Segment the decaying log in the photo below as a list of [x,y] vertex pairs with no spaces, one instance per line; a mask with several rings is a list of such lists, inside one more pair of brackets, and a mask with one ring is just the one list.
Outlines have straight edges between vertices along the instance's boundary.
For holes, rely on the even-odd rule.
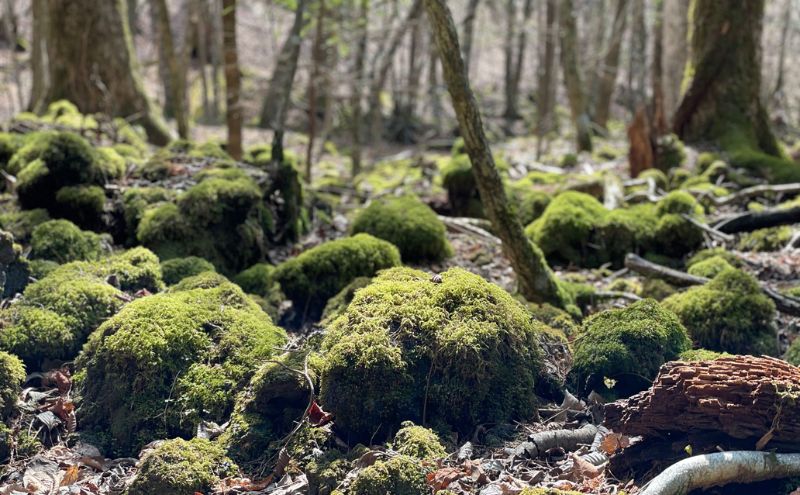
[[685,459],[669,467],[655,478],[641,491],[641,495],[681,495],[700,489],[732,483],[747,483],[800,475],[800,454],[780,454],[752,451],[735,451],[695,456]]
[[542,457],[546,454],[548,450],[559,447],[569,452],[577,449],[579,445],[583,444],[587,445],[592,443],[598,430],[597,427],[591,424],[587,424],[575,430],[560,429],[539,432],[529,435],[528,441],[522,443],[513,449],[514,455],[521,458],[533,458]]
[[784,444],[800,443],[800,369],[784,361],[770,357],[732,356],[710,361],[690,362],[673,361],[663,365],[652,386],[647,390],[628,398],[606,405],[604,425],[616,432],[651,437],[672,433],[720,432],[737,439],[750,439],[761,448],[773,442]]
[[758,229],[792,224],[800,222],[800,206],[784,209],[774,209],[758,212],[747,212],[722,219],[716,222],[713,226],[715,229],[728,234],[753,231]]
[[719,206],[749,200],[749,199],[767,194],[793,194],[800,193],[800,183],[791,183],[787,184],[763,184],[746,188],[729,195],[717,198],[711,196],[713,202]]

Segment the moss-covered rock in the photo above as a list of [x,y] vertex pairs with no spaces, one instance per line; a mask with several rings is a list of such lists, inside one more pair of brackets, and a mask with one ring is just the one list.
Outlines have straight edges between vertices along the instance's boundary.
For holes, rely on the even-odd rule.
[[20,357],[30,369],[35,370],[41,369],[43,362],[48,359],[53,360],[61,360],[73,357],[77,351],[76,336],[73,322],[53,311],[39,307],[17,304],[8,309],[3,311],[1,315],[4,326],[3,330],[0,334],[0,349],[8,351]]
[[576,323],[572,315],[566,311],[546,303],[542,304],[534,304],[528,303],[527,307],[535,319],[554,329],[563,333],[567,338],[576,336],[581,326]]
[[337,425],[355,439],[384,438],[404,420],[419,421],[425,416],[428,423],[446,425],[465,432],[482,422],[505,421],[530,415],[536,401],[534,389],[542,376],[540,336],[551,329],[533,319],[523,306],[503,290],[464,270],[453,268],[441,274],[442,283],[435,283],[423,272],[405,268],[396,268],[380,273],[370,285],[358,291],[344,314],[330,324],[323,345],[325,360],[321,383],[321,399],[326,409],[337,415]]
[[168,285],[173,285],[188,277],[200,274],[207,271],[214,272],[215,270],[214,265],[202,258],[193,256],[181,258],[175,258],[161,262],[161,269],[164,282]]
[[99,327],[91,336],[76,364],[78,371],[76,378],[82,397],[80,408],[84,426],[93,431],[105,433],[115,452],[129,454],[152,439],[174,436],[191,436],[201,418],[223,422],[232,409],[235,391],[247,383],[259,362],[269,358],[286,341],[286,336],[252,300],[233,284],[225,282],[214,287],[172,291],[135,300]]
[[38,280],[43,278],[51,273],[60,266],[57,262],[50,260],[34,259],[36,260],[29,260],[30,276],[35,279]]
[[195,289],[209,289],[218,287],[230,283],[230,282],[225,276],[214,271],[206,271],[198,274],[186,277],[169,288],[169,292],[174,292],[185,291]]
[[581,392],[596,391],[607,391],[606,378],[616,382],[612,392],[625,395],[647,388],[663,363],[676,358],[682,352],[689,349],[691,345],[686,330],[674,314],[664,309],[654,300],[646,299],[632,304],[626,308],[608,310],[588,318],[583,325],[583,330],[574,343],[575,354],[572,373]]
[[718,274],[708,283],[702,286],[693,287],[682,293],[675,294],[662,302],[665,308],[676,313],[688,330],[696,346],[711,350],[735,353],[767,354],[774,355],[777,351],[777,340],[773,323],[775,312],[775,305],[767,296],[762,293],[757,282],[751,275],[734,268],[727,268]]
[[398,455],[386,460],[380,460],[358,473],[349,490],[354,495],[384,495],[388,494],[399,495],[428,495],[430,491],[425,478],[427,470],[419,464],[419,460],[405,455]]
[[448,201],[452,214],[459,216],[483,217],[483,209],[469,158],[466,154],[455,154],[454,148],[454,155],[445,161],[441,168],[442,185],[447,191]]
[[439,261],[452,255],[453,251],[446,237],[446,228],[433,210],[414,196],[399,197],[375,200],[357,215],[352,226],[352,233],[366,233],[387,241],[398,247],[402,258],[405,262]]
[[5,170],[11,158],[23,144],[23,139],[21,135],[4,132],[0,132],[0,169]]
[[683,215],[702,220],[703,208],[690,194],[683,191],[672,191],[659,201],[656,206],[656,213],[659,218],[653,234],[654,251],[658,254],[676,258],[679,258],[694,250],[703,243],[703,231]]
[[243,271],[234,277],[233,281],[239,285],[245,292],[262,296],[266,295],[272,290],[275,285],[274,275],[275,267],[268,263],[258,263]]
[[275,280],[279,283],[283,291],[292,302],[301,324],[303,320],[319,320],[327,301],[357,277],[371,277],[380,270],[400,265],[400,256],[396,246],[367,234],[358,234],[354,236],[327,242],[306,251],[296,257],[277,266],[274,275]]
[[205,439],[196,438],[189,441],[178,438],[163,442],[145,454],[141,461],[138,472],[125,493],[127,495],[151,495],[155,494],[190,495],[209,492],[220,480],[236,474],[238,469],[234,462],[226,456],[224,450],[220,446]]
[[718,274],[727,269],[733,266],[722,256],[714,256],[692,264],[687,270],[690,275],[709,278],[713,278]]
[[105,250],[103,238],[94,232],[84,231],[68,220],[49,220],[34,228],[31,237],[31,258],[49,259],[61,263],[78,260],[97,260]]
[[106,199],[105,193],[102,187],[94,185],[84,186],[63,186],[56,194],[56,204],[63,217],[86,229],[98,231],[104,227],[103,216]]
[[0,213],[0,228],[13,234],[15,239],[19,242],[24,243],[29,243],[34,228],[50,219],[48,212],[43,209],[32,209],[34,210],[8,211]]
[[714,360],[723,357],[727,357],[731,355],[723,352],[712,351],[705,349],[690,349],[679,354],[678,359],[685,361],[703,361]]
[[21,391],[21,386],[26,377],[25,367],[22,362],[15,355],[0,351],[0,424],[2,424],[15,409],[18,397]]
[[71,273],[78,277],[85,275],[93,275],[102,279],[107,279],[120,289],[124,291],[133,292],[143,289],[153,292],[163,289],[162,273],[158,257],[151,251],[141,246],[104,257],[96,261],[86,262],[73,262],[61,266],[56,272],[66,275]]
[[654,156],[656,166],[661,170],[668,170],[672,168],[680,167],[686,159],[686,155],[683,143],[680,140],[675,134],[668,134],[657,137]]
[[401,428],[397,433],[392,443],[392,448],[399,453],[405,455],[422,460],[433,461],[445,457],[447,453],[438,436],[433,430],[413,424],[413,422],[408,421],[401,424]]
[[668,297],[677,292],[677,288],[676,288],[664,280],[651,278],[648,278],[643,281],[640,295],[645,298],[651,298],[660,301]]
[[322,314],[321,319],[323,322],[334,319],[342,314],[355,296],[356,291],[370,284],[372,279],[369,277],[357,277],[340,291],[333,297],[329,299]]
[[716,248],[710,248],[701,250],[695,253],[686,263],[687,268],[691,268],[693,265],[714,257],[721,257],[731,265],[735,267],[741,267],[743,262],[733,253],[722,247],[718,247]]
[[794,232],[792,228],[788,226],[775,227],[760,229],[742,235],[738,243],[738,249],[742,251],[779,251],[785,247],[791,239]]
[[129,245],[135,243],[137,238],[137,230],[145,212],[150,206],[173,199],[174,195],[171,191],[160,187],[134,187],[128,189],[123,193],[121,202],[122,216],[124,223],[125,238],[122,241]]

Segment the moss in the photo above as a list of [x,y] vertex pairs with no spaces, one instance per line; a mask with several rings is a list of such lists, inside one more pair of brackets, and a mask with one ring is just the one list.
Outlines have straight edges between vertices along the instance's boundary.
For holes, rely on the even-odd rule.
[[26,377],[25,367],[20,359],[13,355],[5,352],[0,351],[0,425],[4,421],[14,412],[18,397],[21,391],[21,386]]
[[414,425],[413,422],[408,421],[401,424],[401,428],[396,434],[392,445],[392,449],[403,455],[405,455],[422,460],[434,461],[445,457],[447,453],[438,436],[433,430],[420,426]]
[[48,212],[43,209],[34,209],[32,210],[8,211],[0,213],[0,228],[13,234],[15,239],[19,242],[27,243],[30,239],[34,228],[50,219]]
[[[582,493],[577,491],[556,489],[557,488],[530,487],[522,490],[518,495],[578,495]],[[625,492],[620,491],[620,495],[624,495]]]
[[230,282],[224,275],[211,271],[207,271],[187,277],[170,287],[169,291],[174,292],[185,291],[195,289],[209,289],[218,287],[222,285],[229,284]]
[[570,191],[562,193],[555,197],[541,216],[526,228],[526,233],[531,240],[540,247],[547,258],[551,262],[565,262],[585,266],[598,265],[598,253],[589,245],[598,219],[604,217],[608,211],[595,198],[584,193]]
[[534,221],[542,215],[551,201],[551,196],[546,192],[536,190],[529,188],[523,190],[517,189],[512,189],[511,197],[516,205],[518,217],[523,225],[527,225]]
[[285,334],[237,286],[226,282],[214,287],[174,291],[136,299],[104,323],[93,333],[76,363],[78,371],[76,379],[82,394],[81,411],[84,425],[90,430],[108,432],[114,452],[129,454],[153,439],[168,436],[191,436],[200,419],[223,422],[232,409],[235,391],[247,383],[259,362],[269,358],[286,340]]
[[733,266],[722,256],[714,256],[693,264],[689,267],[688,272],[691,275],[702,277],[711,278],[715,277],[716,275]]
[[164,203],[145,210],[137,227],[136,236],[139,242],[156,252],[162,260],[182,256],[181,239],[187,242],[191,242],[191,233],[187,224],[176,205],[172,203]]
[[735,267],[741,267],[743,262],[734,254],[722,247],[718,247],[716,248],[703,249],[694,254],[686,263],[687,268],[691,268],[695,264],[702,262],[710,258],[716,257],[720,257],[722,258],[731,265]]
[[125,226],[126,236],[126,242],[130,244],[136,241],[136,232],[144,213],[151,205],[162,202],[171,200],[173,195],[169,190],[159,187],[135,187],[125,190],[122,196],[122,209]]
[[103,213],[106,199],[104,189],[98,186],[69,186],[59,189],[56,195],[56,204],[63,214],[63,217],[73,222],[82,228],[93,230],[100,230],[103,225]]
[[788,226],[775,227],[759,229],[742,235],[738,243],[738,249],[742,251],[779,251],[785,247],[791,239],[794,232],[792,228]]
[[64,275],[73,274],[77,277],[84,275],[92,275],[101,279],[105,279],[113,276],[115,285],[124,291],[133,292],[144,289],[155,293],[164,287],[160,265],[158,258],[154,253],[143,247],[135,248],[104,257],[96,261],[86,262],[74,262],[66,264],[60,267],[57,272]]
[[403,260],[407,262],[440,261],[452,255],[453,251],[446,237],[446,229],[433,210],[413,195],[393,198],[375,200],[357,215],[352,226],[352,233],[366,233],[387,241],[398,247]]
[[655,208],[650,204],[639,204],[628,208],[612,210],[597,219],[593,238],[588,243],[598,251],[592,256],[595,260],[592,266],[597,265],[603,262],[610,261],[616,266],[621,266],[625,257],[628,253],[641,252],[651,248],[654,242],[654,231],[653,227],[658,221]]
[[351,467],[351,463],[337,450],[329,450],[321,456],[310,461],[304,470],[309,482],[309,493],[317,495],[327,495],[342,494],[335,490],[345,478]]
[[657,254],[675,258],[678,258],[694,250],[702,244],[704,239],[702,230],[698,227],[682,216],[677,214],[666,214],[658,220],[653,237],[654,247]]
[[692,173],[688,170],[683,168],[676,168],[668,170],[669,184],[669,189],[679,189],[688,179],[692,177]]
[[65,360],[74,357],[78,347],[72,321],[53,311],[34,306],[29,306],[18,304],[2,312],[3,330],[0,334],[0,349],[13,353],[23,360],[28,368],[34,370],[40,370],[45,360]]
[[50,260],[45,260],[38,259],[29,261],[30,272],[30,276],[37,280],[43,278],[51,273],[60,266],[58,263]]
[[541,322],[555,330],[563,332],[563,336],[570,337],[577,335],[580,327],[575,321],[572,315],[566,311],[546,303],[542,304],[533,304],[529,303],[527,306],[534,319]]
[[77,260],[97,260],[102,254],[104,249],[102,236],[92,232],[84,231],[68,220],[49,220],[35,227],[31,236],[31,258],[49,259],[61,263]]
[[448,158],[441,167],[442,186],[447,190],[448,201],[452,214],[459,216],[483,217],[483,210],[469,158],[465,153]]
[[728,353],[712,351],[705,349],[690,349],[679,354],[678,359],[685,361],[707,361],[730,356]]
[[559,166],[563,168],[572,168],[578,166],[578,158],[576,154],[572,153],[568,153],[563,155],[559,161]]
[[710,152],[703,152],[698,155],[695,164],[696,170],[700,173],[702,173],[709,169],[715,162],[719,161],[719,157],[716,153]]
[[161,269],[164,282],[168,285],[173,285],[188,277],[194,276],[204,272],[215,272],[214,266],[205,259],[193,256],[181,258],[175,258],[161,262]]
[[392,244],[365,234],[358,234],[352,237],[327,242],[306,251],[296,257],[277,266],[274,276],[288,298],[292,301],[297,315],[303,320],[318,320],[321,315],[328,300],[335,295],[354,279],[361,276],[371,277],[379,270],[399,265],[400,259],[399,251]]
[[682,293],[676,294],[663,301],[665,308],[676,313],[688,330],[696,345],[710,350],[735,353],[769,354],[773,355],[777,352],[775,330],[772,323],[775,313],[775,305],[767,296],[762,293],[756,279],[744,272],[734,268],[727,268],[714,277],[709,283],[703,286],[693,287]]
[[334,297],[330,298],[323,311],[321,318],[322,322],[334,319],[341,315],[347,308],[358,290],[370,284],[372,280],[370,277],[357,277],[340,291]]
[[104,176],[105,180],[108,180],[121,178],[125,175],[127,166],[124,158],[117,152],[115,148],[109,147],[100,147],[96,149],[98,156],[97,164]]
[[4,132],[0,132],[0,169],[5,170],[11,158],[18,150],[22,145],[23,139],[20,135]]
[[643,170],[638,176],[638,178],[644,180],[653,180],[657,188],[664,190],[668,189],[668,184],[669,182],[667,176],[664,172],[660,170],[655,168]]
[[158,493],[176,495],[191,495],[208,492],[222,479],[235,475],[239,469],[226,455],[221,447],[207,440],[198,438],[187,441],[178,438],[162,442],[144,456],[135,477],[125,493],[129,495],[149,495]]
[[686,330],[674,314],[664,309],[654,300],[646,299],[632,304],[626,308],[608,310],[588,318],[583,325],[583,330],[574,343],[574,364],[572,372],[580,392],[607,390],[604,382],[606,378],[616,381],[613,391],[624,395],[642,390],[648,386],[662,364],[677,357],[680,352],[688,350],[691,346]]
[[387,494],[400,495],[427,495],[431,492],[426,482],[426,469],[419,465],[419,461],[411,457],[403,455],[397,455],[385,461],[380,460],[358,473],[349,490],[354,495],[383,495]]
[[640,295],[645,298],[651,298],[660,301],[668,297],[677,292],[676,288],[670,284],[660,279],[646,278],[642,284],[641,293]]
[[535,399],[534,390],[542,373],[539,337],[552,329],[532,319],[523,306],[503,290],[464,270],[455,268],[441,274],[442,283],[433,283],[425,272],[404,268],[393,268],[378,275],[370,285],[357,292],[344,314],[330,324],[323,345],[326,360],[322,375],[320,397],[326,409],[336,414],[337,424],[355,440],[385,437],[404,420],[448,425],[460,431],[468,431],[476,424],[527,417],[534,409]]
[[248,178],[241,178],[234,180],[229,180],[218,178],[211,178],[202,181],[191,188],[178,198],[178,205],[181,210],[193,223],[201,225],[229,223],[234,225],[242,223],[247,217],[252,208],[258,204],[261,198],[261,192],[255,182]]
[[667,170],[679,167],[684,163],[686,156],[684,145],[675,134],[661,135],[656,139],[655,154],[655,158],[656,166],[662,170]]
[[258,263],[241,272],[233,279],[245,292],[262,296],[269,294],[275,284],[274,277],[275,267],[268,263]]
[[784,358],[788,362],[796,366],[800,366],[800,339],[796,338],[791,344],[788,349]]

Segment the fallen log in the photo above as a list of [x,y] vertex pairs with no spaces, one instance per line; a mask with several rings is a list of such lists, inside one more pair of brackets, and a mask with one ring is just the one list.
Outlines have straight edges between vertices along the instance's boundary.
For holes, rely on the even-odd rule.
[[764,228],[793,224],[800,222],[800,206],[786,209],[774,209],[758,212],[747,212],[735,215],[716,221],[713,228],[721,232],[729,234],[744,232],[748,232]]
[[800,369],[784,361],[770,357],[732,356],[709,361],[691,362],[674,361],[664,364],[650,388],[631,397],[606,405],[604,425],[615,432],[646,437],[656,437],[674,433],[721,432],[735,439],[748,439],[761,448],[773,442],[784,444],[800,444],[800,378]]
[[548,450],[555,448],[562,448],[568,452],[576,450],[581,445],[588,445],[592,443],[598,430],[597,427],[591,424],[586,424],[579,428],[572,430],[565,429],[553,430],[539,432],[529,435],[528,440],[520,444],[512,450],[513,455],[520,458],[535,458],[545,456]]
[[734,483],[747,483],[800,475],[800,454],[779,454],[754,451],[735,451],[694,456],[672,465],[647,484],[640,495],[684,495],[694,490]]
[[767,194],[793,194],[800,193],[800,183],[790,183],[788,184],[780,184],[776,185],[766,184],[758,185],[746,188],[726,196],[715,198],[712,195],[712,201],[718,206],[725,205],[736,202],[748,200],[752,198]]

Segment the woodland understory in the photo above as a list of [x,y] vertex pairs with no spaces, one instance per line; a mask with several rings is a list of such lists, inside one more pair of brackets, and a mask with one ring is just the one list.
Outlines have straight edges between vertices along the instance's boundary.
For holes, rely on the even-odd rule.
[[0,284],[0,495],[233,495],[630,495],[800,493],[800,128],[797,117],[794,0],[395,0],[299,0],[288,2],[217,0],[5,0],[0,12]]

